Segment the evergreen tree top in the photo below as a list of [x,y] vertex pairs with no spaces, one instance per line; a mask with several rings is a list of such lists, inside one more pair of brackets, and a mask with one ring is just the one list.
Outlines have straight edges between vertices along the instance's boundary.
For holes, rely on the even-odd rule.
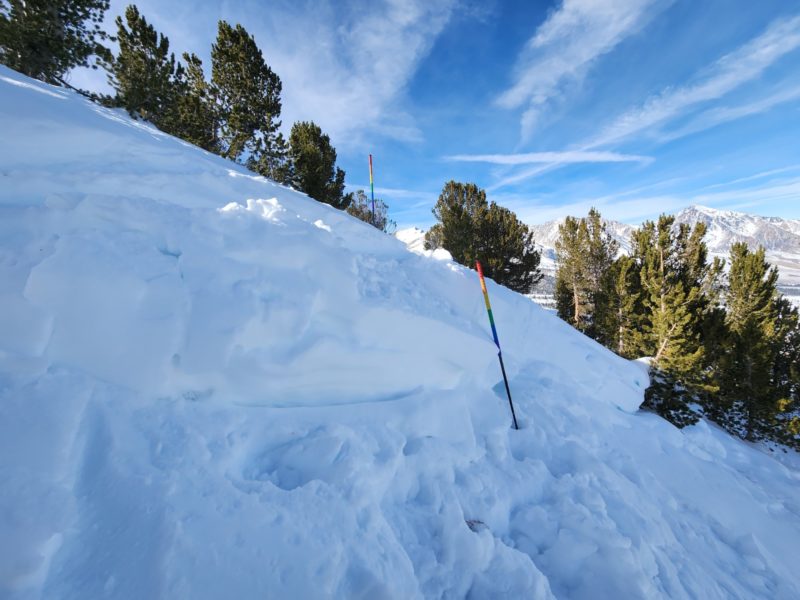
[[267,64],[253,37],[239,24],[233,27],[222,19],[218,24],[218,35],[212,47],[212,89],[222,126],[220,135],[223,156],[237,161],[244,154],[250,154],[248,161],[252,163],[267,161],[276,150],[276,140],[280,123],[282,83],[279,77]]
[[[52,83],[61,83],[68,71],[77,66],[90,66],[94,69],[110,60],[110,53],[102,42],[110,37],[101,27],[105,13],[109,6],[109,0],[5,0],[0,3],[0,62],[26,75]],[[97,57],[97,61],[93,63],[91,57]]]

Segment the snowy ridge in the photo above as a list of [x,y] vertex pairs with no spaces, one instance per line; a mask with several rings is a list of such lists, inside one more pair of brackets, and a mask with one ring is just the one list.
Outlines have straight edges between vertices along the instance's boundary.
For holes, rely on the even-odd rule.
[[791,286],[800,285],[800,220],[787,220],[774,217],[765,217],[733,211],[724,211],[701,206],[692,206],[680,212],[676,217],[676,222],[693,225],[698,222],[704,222],[708,229],[706,240],[711,255],[727,258],[732,244],[738,242],[745,242],[752,248],[762,246],[766,249],[767,260],[772,264],[778,266],[781,284]]
[[653,414],[636,412],[648,379],[639,366],[620,359],[519,295],[488,282],[522,430],[512,431],[482,299],[473,273],[440,256],[418,256],[396,240],[346,215],[69,93],[0,69],[0,358],[0,597],[9,598],[443,598],[754,598],[799,597],[800,513],[799,472],[703,423],[680,432]]
[[[563,224],[565,220],[564,218],[547,222],[543,224],[530,226],[536,242],[543,247],[549,249],[555,249],[555,244],[559,235],[559,226]],[[621,252],[629,253],[631,249],[630,237],[635,228],[627,224],[611,220],[603,220],[608,232],[617,242]]]
[[[559,227],[564,223],[565,218],[549,221],[543,224],[529,226],[534,235],[534,239],[541,256],[540,267],[545,277],[538,287],[536,291],[553,293],[556,268],[556,256],[555,245],[559,235]],[[635,227],[616,221],[603,219],[610,236],[617,241],[619,248],[619,254],[628,254],[631,250],[631,244],[630,237]]]
[[[765,246],[767,261],[779,267],[779,286],[784,294],[800,306],[800,220],[789,220],[732,211],[726,211],[700,206],[692,206],[679,212],[676,216],[676,223],[685,223],[691,226],[703,221],[707,227],[706,241],[710,256],[728,259],[732,243],[745,242],[752,248]],[[531,226],[542,256],[542,269],[547,278],[555,277],[555,243],[558,238],[558,227],[565,220],[561,219]],[[635,227],[618,221],[604,220],[610,234],[619,243],[620,253],[629,253],[631,249],[630,237]]]

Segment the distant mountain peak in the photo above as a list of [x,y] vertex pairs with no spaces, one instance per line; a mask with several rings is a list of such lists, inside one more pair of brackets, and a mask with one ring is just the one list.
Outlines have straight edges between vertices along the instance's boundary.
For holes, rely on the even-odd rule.
[[700,214],[712,217],[730,216],[736,214],[745,214],[743,213],[736,213],[732,211],[726,211],[702,205],[695,204],[681,210],[678,214]]
[[[681,210],[675,214],[676,223],[684,223],[692,226],[701,221],[707,226],[706,243],[711,256],[727,257],[734,242],[746,242],[752,249],[762,245],[767,251],[767,258],[770,263],[778,266],[782,285],[790,287],[800,286],[800,220],[789,220],[776,217],[766,217],[738,211],[726,210],[695,204]],[[558,227],[565,219],[561,218],[531,227],[536,241],[543,253],[542,267],[549,275],[555,271],[555,243],[558,238]],[[630,236],[636,227],[621,222],[604,219],[608,232],[619,244],[621,254],[631,252]]]

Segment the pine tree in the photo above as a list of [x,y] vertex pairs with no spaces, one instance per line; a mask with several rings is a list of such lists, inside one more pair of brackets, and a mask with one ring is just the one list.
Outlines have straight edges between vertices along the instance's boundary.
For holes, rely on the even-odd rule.
[[475,224],[485,220],[488,207],[485,192],[474,184],[467,184],[451,181],[446,183],[432,211],[438,222],[425,234],[426,249],[433,249],[441,247],[447,249],[456,261],[470,267],[474,267],[474,261],[479,258],[476,250],[478,233]]
[[194,54],[183,53],[183,58],[186,63],[186,68],[176,69],[175,85],[176,89],[176,103],[174,109],[172,128],[174,135],[215,154],[219,152],[219,141],[217,137],[217,116],[209,85],[205,79],[201,60]]
[[[100,29],[104,15],[109,6],[109,0],[1,0],[0,5],[0,62],[28,76],[52,83],[60,83],[71,69],[81,66],[94,68],[110,59],[110,53],[101,43],[109,37]],[[93,62],[92,57],[99,59]]]
[[543,276],[539,270],[540,254],[536,249],[533,235],[528,226],[521,222],[512,211],[491,201],[485,219],[477,224],[479,244],[479,257],[485,274],[493,279],[498,283],[523,294],[530,293]]
[[638,269],[633,258],[624,254],[614,261],[609,271],[608,308],[600,322],[600,326],[604,334],[602,342],[619,355],[628,358],[636,358],[642,345],[640,320],[642,315],[641,300],[641,288]]
[[775,303],[776,325],[772,345],[772,350],[774,357],[772,373],[772,387],[777,400],[775,407],[775,422],[772,438],[800,449],[800,313],[784,296],[779,296]]
[[592,319],[592,326],[588,334],[601,343],[608,345],[614,333],[609,331],[604,326],[608,323],[614,284],[612,269],[619,246],[608,232],[599,212],[595,208],[591,208],[586,219],[588,235],[588,272],[593,312]]
[[771,388],[773,371],[777,348],[775,344],[777,321],[777,269],[771,268],[765,259],[765,253],[763,247],[751,253],[745,243],[736,243],[731,248],[730,258],[729,285],[726,301],[727,311],[726,322],[729,334],[728,350],[725,356],[722,378],[722,392],[733,408],[733,415],[741,419],[744,437],[749,440],[755,440],[774,409],[774,392]]
[[298,122],[293,125],[289,140],[289,157],[292,171],[291,180],[293,185],[313,198],[341,209],[346,209],[353,197],[344,194],[345,181],[345,172],[336,166],[337,154],[329,139],[314,122]]
[[599,212],[593,207],[585,219],[567,218],[559,228],[559,238],[556,242],[557,265],[556,280],[556,303],[559,316],[583,332],[604,344],[609,344],[614,333],[608,330],[610,305],[613,285],[611,270],[619,245],[609,234]]
[[218,23],[218,36],[212,47],[212,86],[220,120],[220,139],[222,156],[238,162],[244,154],[252,164],[258,164],[262,155],[271,155],[277,143],[280,124],[281,102],[280,97],[282,86],[280,79],[266,63],[253,37],[239,24],[232,28],[225,20]]
[[706,223],[698,222],[691,230],[687,224],[681,224],[676,235],[678,276],[686,288],[699,288],[688,309],[694,314],[696,331],[704,341],[704,345],[711,341],[706,338],[716,326],[720,312],[718,307],[721,296],[721,285],[724,262],[716,257],[710,264],[707,259],[708,253],[704,239],[707,231]]
[[699,400],[700,393],[709,388],[706,367],[708,362],[702,337],[707,316],[715,307],[711,293],[716,286],[713,280],[718,274],[716,268],[706,263],[706,251],[703,239],[705,227],[699,223],[693,230],[685,225],[674,227],[674,217],[662,215],[656,224],[648,221],[634,234],[634,257],[639,268],[641,287],[641,353],[651,357],[652,386],[646,392],[646,403],[675,424],[683,425],[696,421],[697,416],[689,407],[690,402]]
[[110,71],[109,82],[116,92],[117,105],[126,108],[130,114],[149,121],[164,130],[170,133],[179,128],[175,127],[176,113],[176,104],[179,91],[176,85],[176,77],[180,80],[183,76],[181,67],[176,71],[175,56],[169,52],[169,39],[163,35],[158,34],[140,13],[135,5],[129,5],[125,12],[125,21],[120,16],[116,19],[119,54],[112,62]]
[[[260,138],[257,143],[256,148],[246,162],[248,168],[279,183],[290,185],[296,185],[293,166],[290,155],[290,148],[282,133],[278,132],[268,138]],[[341,178],[344,179],[344,173]]]
[[763,247],[751,252],[743,242],[732,245],[726,299],[724,352],[718,353],[719,392],[709,414],[728,430],[751,441],[765,438],[800,448],[800,319],[797,309],[777,291],[778,271],[766,262]]
[[184,53],[183,57],[187,64],[185,68],[169,51],[169,41],[167,37],[158,33],[139,12],[135,5],[129,5],[126,10],[124,22],[120,16],[116,20],[120,50],[118,56],[111,62],[109,80],[116,93],[115,104],[126,108],[130,114],[148,120],[167,133],[177,136],[208,151],[219,153],[219,141],[217,136],[218,122],[214,100],[204,76],[202,62],[196,55]]
[[589,327],[589,314],[591,309],[589,271],[588,260],[589,233],[585,220],[567,217],[563,224],[559,225],[559,236],[555,243],[557,268],[556,273],[556,304],[558,316],[581,331],[586,332]]
[[697,394],[697,399],[702,406],[706,416],[716,421],[721,421],[726,410],[725,403],[720,401],[720,368],[724,357],[728,350],[728,335],[726,323],[726,311],[724,306],[720,304],[721,296],[717,296],[715,291],[714,299],[702,316],[702,320],[700,337],[703,348],[703,360],[701,366],[702,370],[695,382],[695,390]]
[[438,222],[426,233],[425,244],[427,250],[442,247],[449,251],[456,262],[473,268],[476,260],[480,260],[485,274],[501,284],[521,293],[529,293],[542,277],[539,267],[540,257],[535,248],[532,232],[513,212],[492,202],[487,201],[485,191],[472,184],[466,184],[450,181],[445,185],[433,210]]
[[[634,255],[640,262],[644,312],[645,351],[652,357],[654,367],[678,376],[689,376],[696,371],[702,356],[702,348],[699,338],[700,325],[694,307],[699,303],[702,292],[702,282],[688,275],[697,265],[688,265],[680,253],[689,232],[683,226],[676,235],[673,231],[674,217],[662,215],[657,224],[648,221],[636,234],[634,241],[635,250]],[[700,268],[695,275],[705,273]]]
[[396,228],[396,223],[389,218],[388,214],[389,206],[381,199],[375,198],[375,213],[373,218],[372,203],[363,190],[357,190],[352,201],[346,209],[347,213],[387,233],[393,233]]

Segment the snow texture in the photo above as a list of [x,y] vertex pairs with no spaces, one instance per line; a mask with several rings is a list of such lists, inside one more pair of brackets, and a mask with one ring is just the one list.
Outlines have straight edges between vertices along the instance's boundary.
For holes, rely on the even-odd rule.
[[411,254],[400,241],[342,213],[84,99],[0,68],[0,567],[0,598],[130,598],[793,598],[800,597],[800,503],[798,471],[702,422],[682,431],[638,408],[648,382],[645,370],[610,353],[523,297],[488,282],[521,429],[514,432],[476,274],[443,257]]

